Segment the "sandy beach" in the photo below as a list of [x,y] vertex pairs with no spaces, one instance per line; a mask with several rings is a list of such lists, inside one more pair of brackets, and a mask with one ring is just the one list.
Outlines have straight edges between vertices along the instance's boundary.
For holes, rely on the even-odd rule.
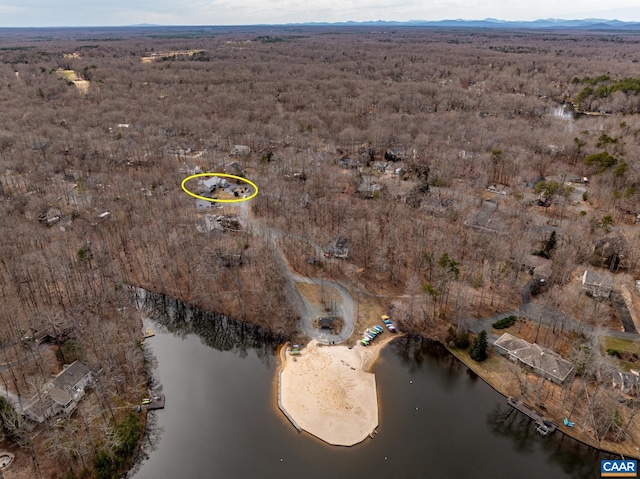
[[379,351],[391,338],[386,341],[382,340],[377,344],[366,347],[359,345],[351,347],[344,345],[326,346],[312,340],[302,351],[300,355],[292,355],[288,346],[281,351],[281,366],[278,385],[279,407],[298,429],[303,430],[332,445],[349,446],[360,443],[373,433],[378,425],[378,408],[375,375],[366,371]]

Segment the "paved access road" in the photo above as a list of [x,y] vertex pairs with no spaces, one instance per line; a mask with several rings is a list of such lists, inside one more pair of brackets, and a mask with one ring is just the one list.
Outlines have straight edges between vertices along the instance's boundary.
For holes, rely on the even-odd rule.
[[[575,319],[553,308],[537,303],[526,302],[521,304],[518,310],[511,310],[486,318],[469,318],[464,320],[464,323],[471,332],[478,333],[483,329],[489,333],[489,341],[493,342],[498,336],[491,334],[492,324],[496,321],[512,315],[526,318],[531,321],[543,324],[549,326],[553,326],[555,321],[556,328],[581,333],[588,335],[592,333],[595,328],[590,325],[576,321]],[[608,329],[603,331],[606,336],[614,337],[620,339],[636,340],[640,339],[639,333]]]
[[[324,253],[323,249],[315,243],[298,235],[289,235],[277,228],[273,228],[263,224],[260,220],[252,217],[247,201],[239,204],[239,217],[243,225],[252,233],[257,235],[266,240],[278,254],[281,269],[288,280],[287,295],[300,314],[300,331],[311,338],[325,344],[339,344],[349,339],[355,329],[354,306],[354,301],[345,285],[338,281],[300,276],[291,270],[278,244],[280,239],[287,238],[310,244],[315,249],[317,257],[322,257]],[[314,319],[324,314],[317,306],[312,304],[302,296],[296,287],[295,283],[313,284],[322,287],[333,288],[338,292],[341,298],[341,304],[336,305],[337,313],[344,319],[340,334],[333,334],[329,331],[317,328],[314,324]]]

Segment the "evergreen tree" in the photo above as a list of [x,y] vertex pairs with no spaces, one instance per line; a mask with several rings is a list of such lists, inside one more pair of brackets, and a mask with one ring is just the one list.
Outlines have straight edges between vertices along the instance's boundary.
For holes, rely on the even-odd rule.
[[454,341],[454,344],[457,348],[462,349],[466,349],[470,346],[469,345],[468,333],[466,329],[461,329],[457,334]]
[[557,231],[553,230],[544,247],[543,250],[546,254],[545,258],[550,258],[551,255],[557,243],[556,232]]
[[469,354],[472,359],[477,362],[483,362],[487,357],[487,334],[485,330],[482,330],[474,340]]

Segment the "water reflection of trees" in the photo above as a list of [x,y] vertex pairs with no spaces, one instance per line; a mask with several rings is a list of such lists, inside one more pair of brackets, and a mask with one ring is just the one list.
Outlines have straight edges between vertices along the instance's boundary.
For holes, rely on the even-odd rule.
[[160,426],[156,415],[156,411],[149,411],[147,417],[145,431],[141,446],[138,451],[138,455],[135,462],[126,477],[130,478],[135,477],[137,472],[141,469],[142,464],[151,457],[152,453],[157,452],[160,439],[165,430],[162,426]]
[[[576,479],[596,477],[599,467],[599,460],[607,457],[598,451],[566,436],[559,431],[545,437],[539,435],[532,420],[508,405],[503,398],[491,411],[487,416],[486,421],[493,434],[508,438],[516,451],[524,455],[530,455],[542,450],[547,461],[558,464],[566,475]],[[439,388],[446,388],[461,379],[464,371],[474,382],[478,377],[451,354],[441,344],[416,336],[409,336],[396,339],[388,346],[410,372],[416,373],[430,364],[438,366],[432,369],[437,373]]]
[[245,357],[250,349],[254,350],[259,358],[268,366],[271,362],[278,346],[289,338],[274,335],[266,329],[233,320],[221,314],[202,310],[194,306],[168,296],[144,291],[136,291],[134,300],[137,305],[149,313],[154,321],[166,328],[170,332],[181,337],[185,337],[190,334],[197,334],[205,345],[221,351],[230,351]]
[[423,363],[427,360],[432,360],[447,366],[456,364],[455,358],[439,343],[421,336],[407,335],[395,339],[391,344],[393,351],[410,370],[415,370],[420,369]]
[[412,373],[416,373],[428,364],[438,366],[432,369],[437,375],[440,381],[440,385],[446,389],[453,386],[459,380],[460,374],[464,371],[470,371],[441,344],[432,340],[418,336],[403,336],[393,341],[390,346],[405,367]]
[[599,460],[608,456],[565,435],[558,431],[547,437],[540,436],[536,431],[532,420],[506,404],[505,405],[497,404],[487,416],[487,423],[494,434],[508,437],[514,445],[517,451],[524,454],[530,454],[535,452],[539,447],[545,452],[548,462],[559,464],[565,473],[576,479],[596,477],[596,473],[599,469]]
[[498,404],[492,410],[487,417],[487,422],[495,434],[509,437],[514,445],[516,450],[522,453],[532,453],[535,449],[535,439],[534,434],[536,433],[531,419],[519,413],[513,408],[507,405],[502,406]]

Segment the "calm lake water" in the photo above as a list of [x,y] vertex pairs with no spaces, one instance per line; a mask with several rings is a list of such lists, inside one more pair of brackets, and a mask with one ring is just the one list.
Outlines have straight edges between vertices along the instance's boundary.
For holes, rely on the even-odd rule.
[[378,434],[359,445],[347,448],[329,446],[305,433],[298,433],[276,407],[276,360],[272,347],[245,348],[242,343],[248,339],[232,328],[231,337],[225,328],[214,334],[207,332],[206,319],[181,331],[175,324],[169,326],[173,334],[156,325],[157,335],[145,342],[157,358],[156,373],[167,399],[166,409],[154,413],[158,433],[151,436],[152,445],[146,449],[147,456],[130,475],[136,479],[185,478],[416,478],[524,478],[599,478],[599,454],[558,433],[548,437],[540,437],[529,420],[508,406],[503,398],[441,348],[418,340],[398,339],[385,348],[374,367],[380,404]]

